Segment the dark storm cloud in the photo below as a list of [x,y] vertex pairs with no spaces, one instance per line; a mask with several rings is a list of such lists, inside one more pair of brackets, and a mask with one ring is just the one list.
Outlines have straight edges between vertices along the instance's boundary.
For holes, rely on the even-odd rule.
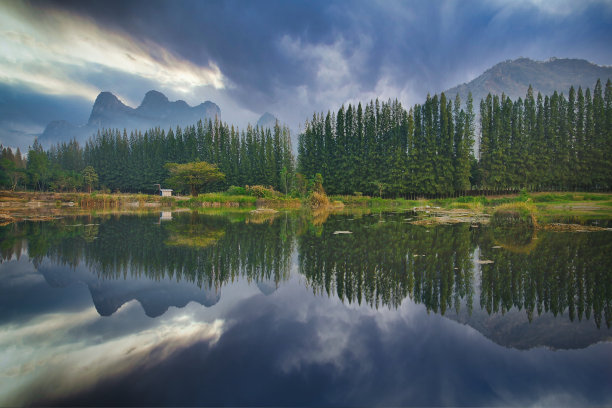
[[[89,17],[105,25],[124,30],[134,37],[151,40],[198,64],[216,63],[233,86],[227,92],[249,110],[260,111],[262,105],[280,106],[295,103],[301,108],[324,110],[350,99],[371,96],[402,96],[417,99],[403,102],[416,103],[428,92],[437,92],[471,79],[496,62],[521,56],[543,59],[553,56],[583,57],[598,63],[611,64],[612,60],[607,42],[612,36],[610,3],[589,3],[574,5],[564,2],[548,7],[529,2],[441,2],[297,2],[275,1],[241,2],[108,2],[57,2],[58,6]],[[318,96],[332,86],[335,97],[326,104]],[[337,72],[320,72],[324,65]],[[298,94],[300,87],[306,93],[301,101]]]
[[83,123],[87,121],[91,108],[86,101],[78,97],[39,94],[27,87],[7,85],[0,83],[0,143],[13,148],[20,147],[24,153],[27,146],[32,144],[36,134],[39,134],[50,121],[60,119],[70,120],[76,123]]

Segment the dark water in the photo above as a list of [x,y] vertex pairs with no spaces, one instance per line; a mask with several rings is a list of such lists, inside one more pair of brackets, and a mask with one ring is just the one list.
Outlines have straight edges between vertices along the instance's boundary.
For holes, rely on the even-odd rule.
[[156,216],[116,216],[69,218],[48,222],[25,222],[0,228],[0,405],[181,405],[201,405],[447,406],[575,406],[612,404],[612,232],[562,233],[505,230],[466,224],[425,228],[409,224],[410,214],[304,216],[280,214],[270,219],[241,214],[213,215],[174,213],[169,221]]

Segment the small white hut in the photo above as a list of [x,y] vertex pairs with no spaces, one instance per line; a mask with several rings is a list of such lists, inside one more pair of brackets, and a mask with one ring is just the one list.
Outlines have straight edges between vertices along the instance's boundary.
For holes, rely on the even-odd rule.
[[160,184],[155,184],[153,185],[157,186],[161,196],[164,197],[171,197],[172,195],[172,189],[162,189]]

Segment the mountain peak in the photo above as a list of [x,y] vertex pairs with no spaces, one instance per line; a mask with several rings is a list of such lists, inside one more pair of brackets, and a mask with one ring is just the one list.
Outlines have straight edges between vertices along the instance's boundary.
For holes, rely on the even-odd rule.
[[592,89],[598,79],[604,81],[612,77],[612,67],[600,66],[582,59],[557,58],[553,57],[544,61],[536,61],[522,56],[514,60],[507,60],[499,63],[488,69],[481,75],[469,82],[444,91],[446,95],[453,96],[458,93],[463,103],[471,91],[476,107],[480,100],[485,98],[488,93],[500,95],[503,93],[512,99],[525,98],[527,88],[531,85],[535,94],[539,92],[543,95],[552,95],[554,91],[565,92],[572,86]]
[[146,93],[144,98],[140,106],[140,107],[155,106],[164,105],[169,103],[169,99],[162,93],[155,90],[151,90]]
[[105,91],[100,93],[95,100],[88,123],[90,125],[102,125],[110,116],[124,115],[128,114],[133,110],[121,102],[113,93]]
[[182,100],[172,102],[161,92],[154,90],[149,90],[145,95],[140,106],[135,109],[126,105],[111,92],[101,92],[97,97],[92,108],[88,123],[84,125],[74,125],[65,121],[53,121],[49,123],[40,137],[40,141],[48,145],[69,140],[73,138],[83,142],[96,133],[97,130],[104,128],[108,129],[145,130],[156,127],[172,128],[178,126],[189,126],[194,125],[200,120],[207,121],[221,116],[220,108],[214,102],[206,101],[194,107]]
[[259,119],[257,122],[257,126],[261,128],[274,128],[275,125],[278,120],[275,116],[268,112],[265,112]]
[[96,106],[101,107],[106,107],[122,105],[124,104],[112,93],[107,91],[103,91],[105,92],[100,92],[96,99],[94,103],[94,109]]

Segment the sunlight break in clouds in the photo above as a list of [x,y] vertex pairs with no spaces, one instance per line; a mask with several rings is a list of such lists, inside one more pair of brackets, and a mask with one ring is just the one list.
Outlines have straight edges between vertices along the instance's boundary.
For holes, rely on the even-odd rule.
[[[0,326],[0,405],[30,405],[33,398],[62,396],[84,389],[102,379],[116,376],[139,365],[151,366],[163,361],[175,352],[194,343],[204,341],[212,346],[218,341],[224,330],[224,320],[217,319],[210,323],[199,321],[185,310],[174,315],[156,319],[153,327],[131,333],[115,335],[112,339],[100,341],[103,333],[92,333],[88,336],[74,333],[88,333],[87,328],[92,326],[100,317],[94,307],[82,311],[71,313],[53,313],[39,316],[22,327],[16,328],[10,325]],[[131,308],[137,307],[138,303],[134,301],[124,305],[113,318],[118,319]],[[42,390],[45,395],[34,395],[26,390],[34,388]]]
[[210,61],[207,67],[196,66],[154,43],[136,40],[120,33],[103,29],[91,21],[65,12],[45,10],[44,15],[18,3],[0,3],[0,82],[24,84],[44,93],[59,95],[75,95],[94,100],[100,89],[78,78],[93,71],[110,70],[143,78],[182,93],[190,93],[194,88],[209,85],[222,90],[225,86],[225,80],[217,65]]

